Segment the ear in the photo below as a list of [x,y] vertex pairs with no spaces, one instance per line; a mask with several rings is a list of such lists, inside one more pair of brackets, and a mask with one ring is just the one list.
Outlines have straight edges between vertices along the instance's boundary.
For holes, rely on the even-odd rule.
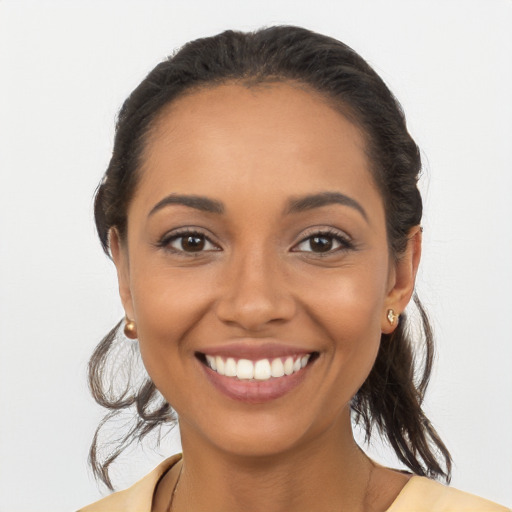
[[116,267],[118,279],[120,297],[127,317],[132,320],[134,320],[134,311],[130,283],[130,277],[128,251],[126,244],[121,239],[118,230],[115,228],[111,228],[109,232],[109,244],[113,261]]
[[390,273],[390,282],[382,314],[381,327],[382,332],[388,334],[394,331],[398,323],[396,319],[392,324],[388,318],[388,313],[390,309],[397,315],[401,314],[405,309],[410,300],[414,290],[416,276],[421,256],[422,238],[422,230],[420,226],[414,226],[409,232],[407,245],[404,253],[400,255],[397,261],[393,263],[394,267]]

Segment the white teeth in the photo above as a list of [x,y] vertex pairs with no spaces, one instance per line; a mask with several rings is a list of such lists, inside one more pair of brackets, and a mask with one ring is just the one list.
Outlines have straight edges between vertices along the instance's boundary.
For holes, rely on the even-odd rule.
[[237,364],[237,375],[238,379],[242,379],[246,380],[254,378],[254,365],[252,361],[245,359],[240,359]]
[[215,360],[216,366],[216,371],[221,375],[225,375],[224,369],[225,363],[224,365],[224,361],[220,356],[216,356]]
[[277,358],[272,361],[271,366],[271,376],[274,377],[280,377],[284,376],[284,366],[280,358]]
[[290,375],[292,374],[294,370],[293,369],[294,364],[293,359],[292,357],[288,357],[285,361],[284,366],[284,371],[285,375]]
[[307,364],[310,357],[310,354],[307,354],[301,358],[301,367],[304,368]]
[[231,377],[235,377],[237,374],[237,365],[236,361],[232,358],[228,358],[226,361],[224,370],[225,374],[225,376]]
[[212,356],[208,355],[206,355],[206,359],[210,368],[214,370],[216,370],[216,358]]
[[259,360],[255,363],[254,372],[254,378],[257,380],[268,380],[271,376],[271,367],[270,363],[268,359],[262,359],[264,360]]
[[271,378],[278,378],[291,375],[303,368],[308,364],[311,354],[307,354],[301,357],[295,357],[290,356],[283,360],[282,358],[264,359],[253,361],[246,359],[241,359],[237,361],[234,358],[230,357],[225,360],[220,356],[205,355],[208,366],[219,374],[228,377],[235,377],[241,380],[267,380]]

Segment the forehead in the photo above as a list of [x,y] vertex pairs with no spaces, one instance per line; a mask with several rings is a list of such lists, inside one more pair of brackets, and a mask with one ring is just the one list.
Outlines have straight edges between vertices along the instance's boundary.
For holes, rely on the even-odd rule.
[[370,190],[376,191],[365,149],[365,139],[360,129],[351,122],[321,94],[296,84],[278,83],[247,86],[231,83],[198,90],[181,97],[165,108],[158,117],[148,137],[141,168],[140,191],[155,198],[170,193],[192,193],[212,195],[230,190],[244,188],[253,193],[273,189],[285,189],[291,194],[342,188],[353,195],[362,196]]

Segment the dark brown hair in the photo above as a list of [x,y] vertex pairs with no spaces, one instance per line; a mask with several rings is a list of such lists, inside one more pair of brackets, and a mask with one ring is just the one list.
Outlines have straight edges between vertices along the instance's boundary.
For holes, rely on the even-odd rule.
[[[408,132],[401,106],[375,71],[352,49],[338,40],[297,27],[276,26],[249,33],[230,31],[190,42],[154,68],[123,104],[118,117],[113,154],[104,178],[97,190],[95,201],[95,218],[99,237],[105,252],[109,255],[108,231],[115,226],[122,238],[126,236],[127,208],[137,186],[141,157],[149,131],[163,107],[194,88],[210,87],[227,82],[238,82],[247,85],[277,81],[298,82],[320,93],[361,129],[366,136],[367,150],[374,177],[384,201],[390,251],[397,259],[404,252],[410,228],[419,225],[422,215],[422,201],[417,185],[421,162],[418,148]],[[415,295],[423,333],[420,350],[414,351],[405,315],[401,316],[398,327],[391,335],[382,335],[380,349],[372,371],[352,401],[354,420],[363,426],[368,440],[375,429],[389,442],[399,459],[416,474],[449,480],[451,469],[450,454],[423,411],[422,404],[431,371],[434,354],[433,337],[426,313]],[[98,403],[110,410],[97,429],[90,451],[90,461],[95,474],[112,490],[108,471],[111,464],[128,445],[162,426],[175,424],[176,416],[141,367],[137,346],[119,339],[120,322],[98,345],[89,362],[89,381],[92,394]],[[107,455],[101,457],[99,435],[108,421],[120,413],[135,408],[135,421],[121,437],[116,439]]]

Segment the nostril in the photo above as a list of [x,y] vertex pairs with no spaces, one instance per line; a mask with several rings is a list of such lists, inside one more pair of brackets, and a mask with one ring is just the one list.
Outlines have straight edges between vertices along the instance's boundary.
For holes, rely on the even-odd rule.
[[244,331],[259,332],[267,328],[269,324],[274,325],[284,323],[292,319],[296,311],[296,306],[292,297],[269,297],[262,294],[249,297],[233,297],[224,299],[217,304],[216,313],[219,319],[224,323],[233,326],[238,326],[244,329]]

